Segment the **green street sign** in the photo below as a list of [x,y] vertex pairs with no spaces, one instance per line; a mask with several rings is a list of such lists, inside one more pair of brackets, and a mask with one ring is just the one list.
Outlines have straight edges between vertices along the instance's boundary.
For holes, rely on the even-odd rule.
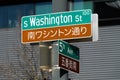
[[72,45],[67,43],[67,42],[60,40],[58,40],[59,53],[71,58],[76,59],[74,60],[79,60],[79,48],[76,47]]
[[91,22],[91,16],[92,12],[91,9],[82,9],[84,10],[71,11],[61,12],[55,13],[43,14],[39,15],[23,16],[21,20],[21,29],[24,30],[40,29],[41,28],[50,28],[62,26],[76,25],[83,24],[90,24]]

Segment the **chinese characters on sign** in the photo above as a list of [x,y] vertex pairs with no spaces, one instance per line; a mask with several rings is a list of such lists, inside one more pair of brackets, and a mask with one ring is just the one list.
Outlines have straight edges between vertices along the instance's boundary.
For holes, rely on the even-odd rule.
[[92,32],[91,27],[91,15],[92,11],[89,9],[82,9],[84,10],[71,11],[55,13],[45,14],[29,16],[26,16],[22,17],[21,30],[22,35],[21,36],[22,43],[40,42],[45,41],[43,42],[47,41],[50,41],[62,39],[70,39],[83,38],[87,38],[92,36],[91,33]]
[[79,62],[73,59],[67,57],[60,54],[59,55],[59,65],[60,67],[74,72],[79,73]]
[[59,65],[60,67],[74,72],[79,73],[79,48],[68,43],[64,41],[60,40],[58,40],[58,45],[59,49],[58,47],[59,51],[58,49],[59,55]]
[[76,25],[70,26],[60,27],[50,28],[46,28],[31,30],[26,30],[21,33],[25,36],[22,37],[22,41],[25,42],[30,42],[43,41],[47,41],[61,39],[69,39],[82,37],[83,38],[87,37],[91,37],[91,24],[86,24],[82,25]]

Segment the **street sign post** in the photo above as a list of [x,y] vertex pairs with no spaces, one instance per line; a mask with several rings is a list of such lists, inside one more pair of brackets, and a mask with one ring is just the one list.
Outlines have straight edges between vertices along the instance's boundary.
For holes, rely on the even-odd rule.
[[21,30],[22,35],[21,36],[22,43],[26,43],[39,42],[52,41],[62,39],[71,39],[75,38],[73,39],[80,38],[88,38],[92,36],[91,33],[92,33],[91,26],[91,17],[92,11],[89,9],[82,9],[84,10],[73,11],[63,12],[55,13],[45,14],[39,15],[27,16],[22,17]]
[[62,68],[72,71],[76,73],[79,73],[79,48],[76,47],[72,45],[67,43],[67,42],[60,40],[58,40],[58,45],[59,49],[58,47],[59,51],[58,49],[59,55],[59,66]]

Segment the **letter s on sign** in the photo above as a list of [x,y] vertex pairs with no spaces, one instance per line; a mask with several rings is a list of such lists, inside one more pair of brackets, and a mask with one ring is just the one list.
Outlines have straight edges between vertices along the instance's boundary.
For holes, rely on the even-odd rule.
[[24,21],[24,26],[25,28],[28,27],[27,21]]

